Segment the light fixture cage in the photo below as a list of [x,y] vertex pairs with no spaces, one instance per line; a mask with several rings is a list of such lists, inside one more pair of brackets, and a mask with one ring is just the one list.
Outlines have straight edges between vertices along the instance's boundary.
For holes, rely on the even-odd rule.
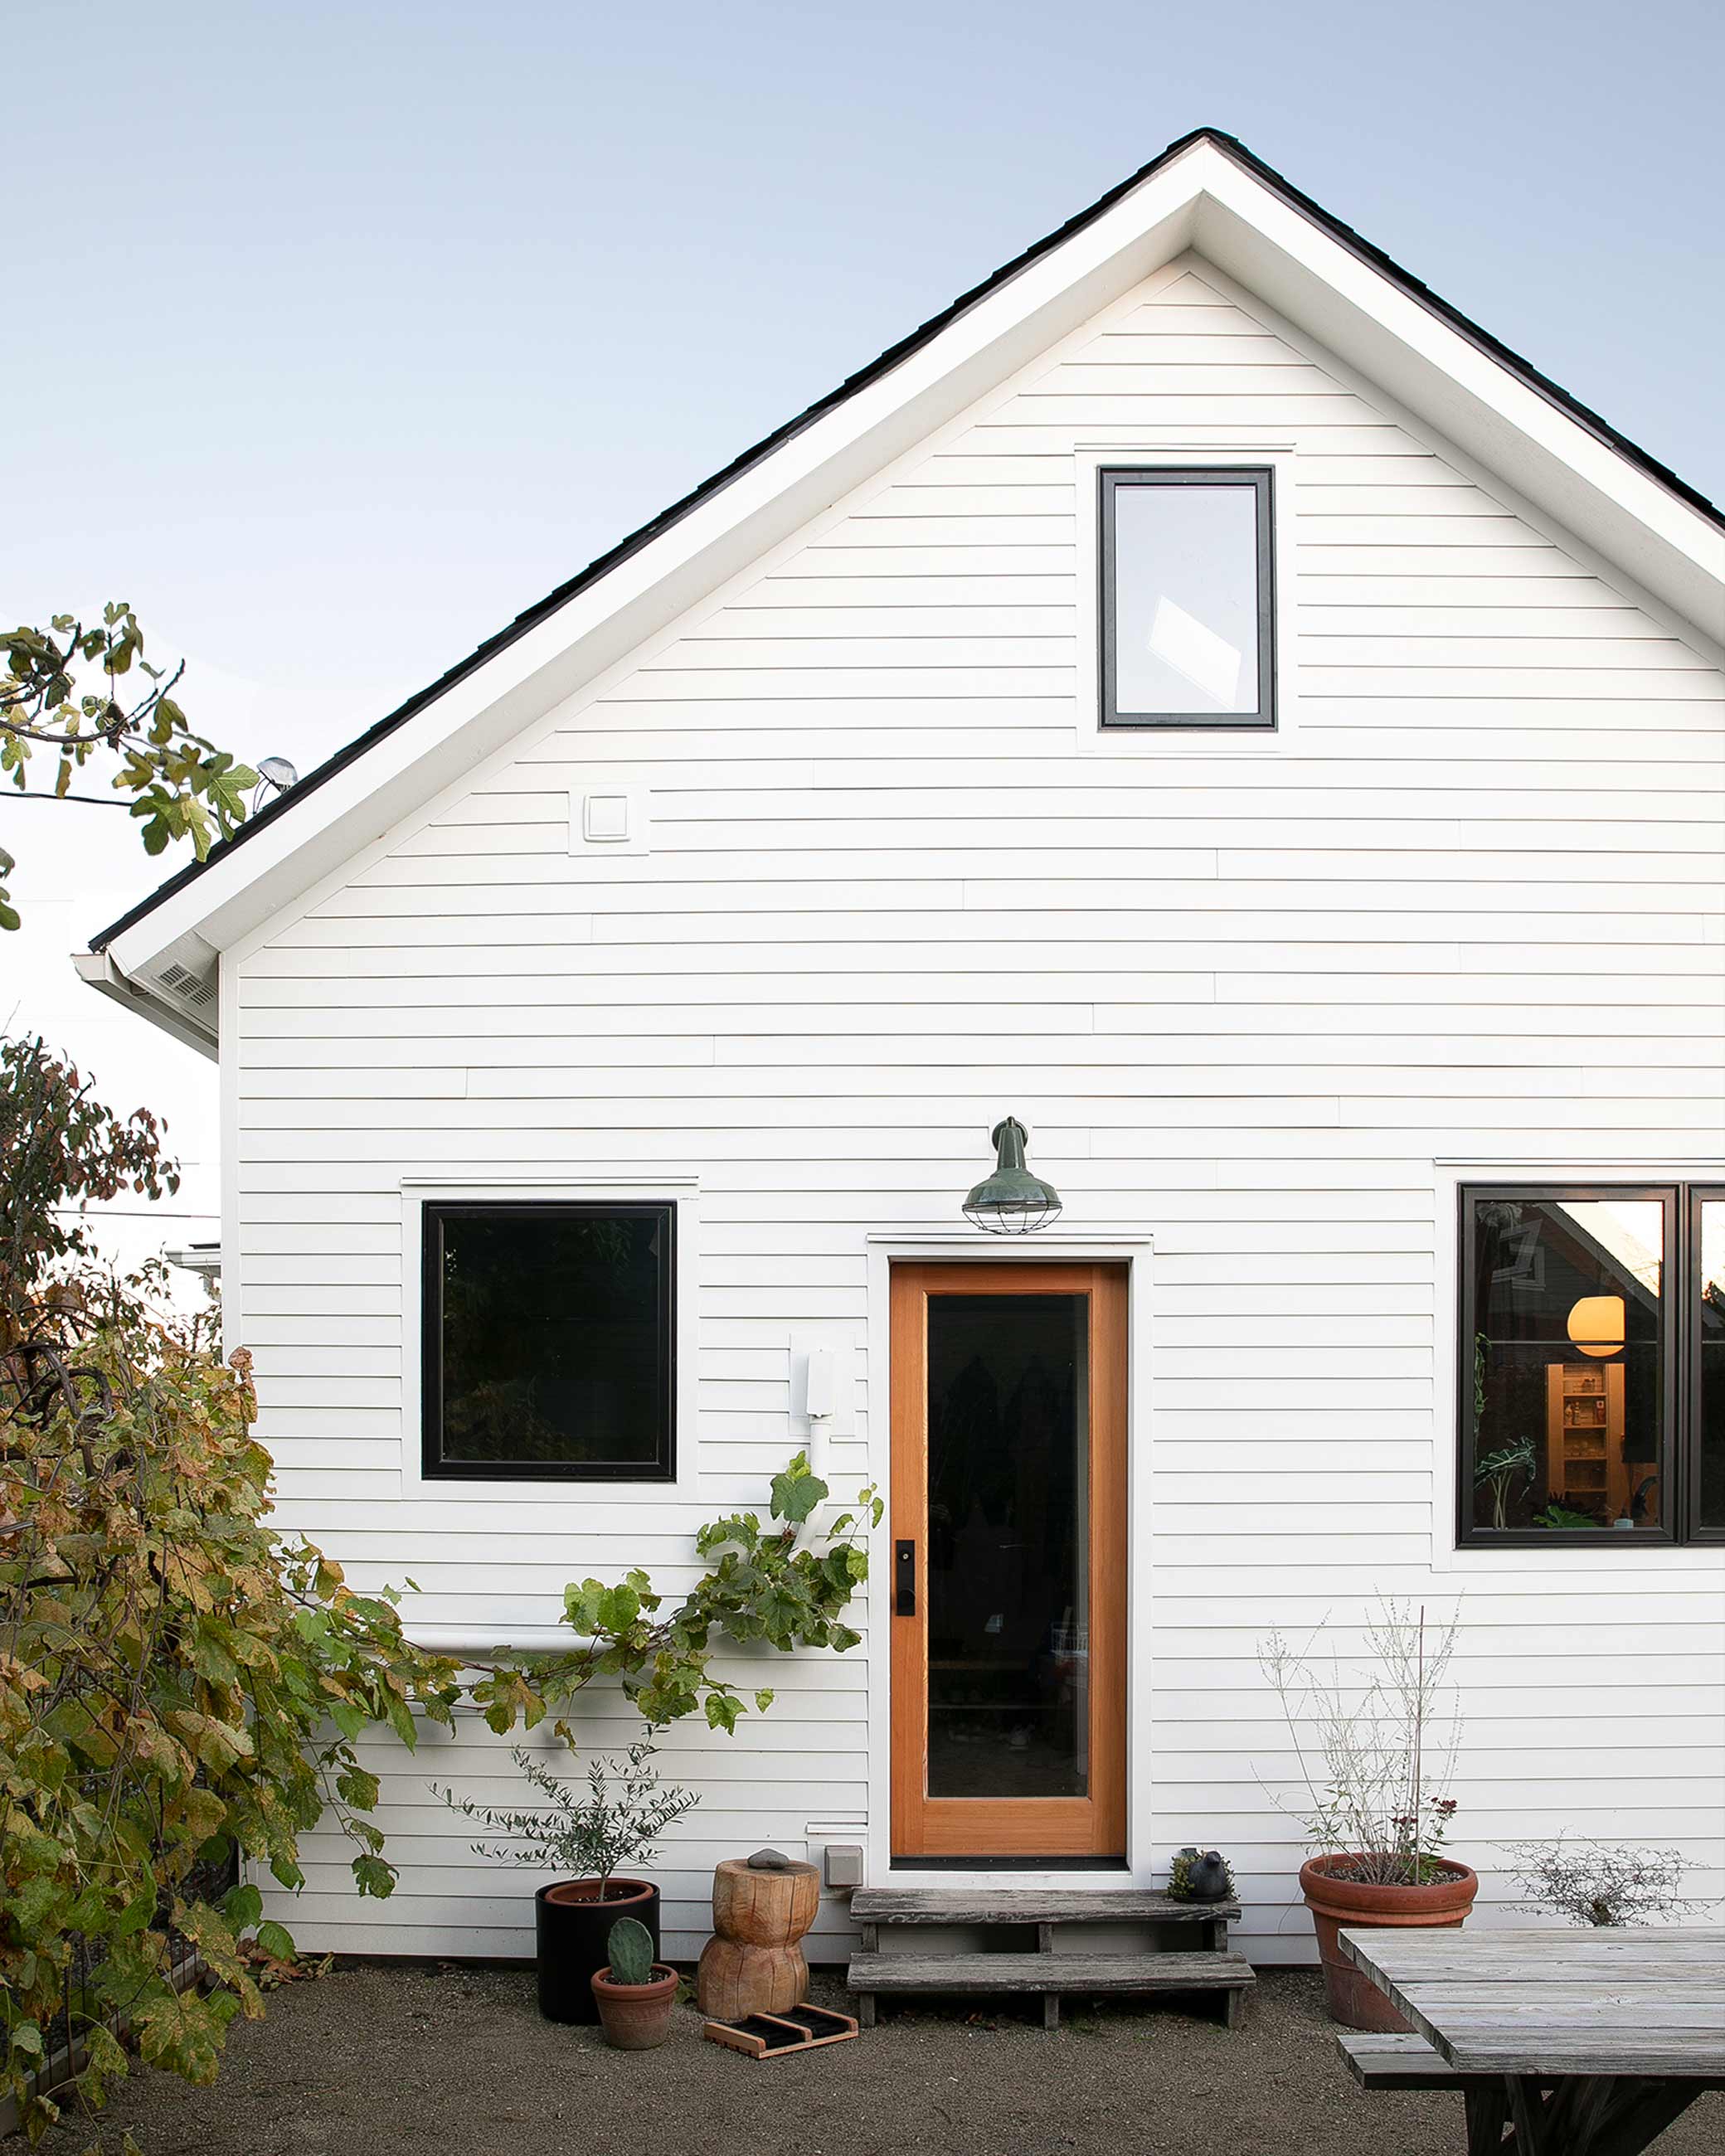
[[998,1235],[1027,1235],[1052,1224],[1063,1212],[1062,1200],[1053,1187],[1029,1173],[1025,1164],[1026,1127],[1010,1116],[994,1127],[990,1137],[998,1152],[995,1171],[975,1186],[963,1203],[965,1218],[983,1231]]

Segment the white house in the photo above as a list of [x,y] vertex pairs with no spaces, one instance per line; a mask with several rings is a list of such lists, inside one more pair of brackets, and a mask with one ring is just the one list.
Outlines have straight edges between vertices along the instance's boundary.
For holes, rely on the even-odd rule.
[[[1296,1830],[1271,1798],[1289,1762],[1256,1650],[1271,1627],[1354,1633],[1377,1593],[1462,1611],[1466,1732],[1451,1847],[1491,1878],[1503,1839],[1573,1829],[1685,1850],[1700,1893],[1721,1891],[1725,1709],[1725,518],[1224,135],[1190,135],[545,599],[94,941],[86,978],[221,1060],[226,1317],[255,1358],[283,1519],[372,1582],[414,1576],[413,1630],[450,1647],[555,1642],[563,1583],[643,1564],[670,1587],[694,1575],[693,1531],[811,1443],[835,1491],[891,1490],[856,1651],[774,1666],[778,1703],[726,1738],[678,1724],[669,1768],[704,1797],[660,1865],[673,1948],[699,1945],[712,1862],[769,1840],[798,1852],[860,1844],[869,1881],[1158,1882],[1180,1844],[1215,1841],[1235,1860],[1254,1959],[1307,1958]],[[318,1948],[490,1956],[531,1951],[531,1881],[474,1858],[427,1775],[502,1799],[513,1770],[472,1721],[434,1752],[377,1741],[396,1896],[358,1902],[337,1836],[315,1839],[293,1926]],[[960,1214],[1010,1115],[1065,1212],[1037,1235],[990,1236]],[[840,1957],[851,1929],[833,1897],[811,1944]]]

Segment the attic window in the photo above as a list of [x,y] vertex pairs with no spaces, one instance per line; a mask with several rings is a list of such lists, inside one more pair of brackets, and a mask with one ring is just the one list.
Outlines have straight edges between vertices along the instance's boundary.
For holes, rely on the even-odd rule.
[[423,1341],[424,1465],[427,1478],[561,1481],[670,1481],[674,1476],[673,1303],[675,1207],[669,1204],[522,1203],[427,1204],[424,1209]]
[[1101,724],[1107,727],[1275,728],[1272,474],[1267,468],[1104,469],[1101,473]]

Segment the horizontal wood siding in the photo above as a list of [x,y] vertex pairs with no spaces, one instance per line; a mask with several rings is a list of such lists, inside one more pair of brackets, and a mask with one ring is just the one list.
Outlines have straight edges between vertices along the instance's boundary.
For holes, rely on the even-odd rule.
[[[1512,1553],[1433,1573],[1449,1430],[1434,1422],[1447,1336],[1433,1163],[1568,1151],[1582,1163],[1718,1157],[1725,1147],[1725,680],[1630,597],[1192,264],[1110,315],[894,470],[385,849],[244,961],[238,982],[238,1332],[254,1346],[285,1522],[322,1541],[362,1583],[414,1576],[416,1616],[482,1632],[553,1623],[565,1579],[645,1563],[670,1587],[692,1578],[691,1530],[715,1507],[752,1501],[792,1447],[790,1330],[818,1323],[865,1348],[866,1233],[952,1222],[995,1117],[1010,1108],[1084,1229],[1154,1234],[1153,1531],[1133,1561],[1149,1594],[1132,1652],[1149,1663],[1154,1776],[1133,1794],[1136,1833],[1161,1853],[1197,1838],[1230,1850],[1246,1908],[1237,1940],[1259,1960],[1307,1957],[1310,1929],[1291,1902],[1298,1833],[1265,1794],[1291,1766],[1255,1655],[1269,1627],[1353,1626],[1378,1590],[1444,1604],[1465,1587],[1467,1727],[1455,1841],[1502,1901],[1497,1841],[1574,1828],[1687,1850],[1699,1893],[1718,1892],[1725,1710],[1718,1553]],[[701,1176],[697,1496],[549,1489],[447,1500],[403,1496],[402,1178],[484,1172]],[[1236,757],[1196,734],[1153,753],[1078,748],[1077,444],[1127,439],[1224,456],[1291,442],[1296,516],[1281,564],[1295,734],[1271,753]],[[672,1951],[699,1946],[711,1863],[764,1840],[800,1852],[810,1822],[860,1820],[867,1802],[866,1644],[841,1661],[735,1657],[781,1697],[729,1741],[685,1726],[666,1740],[669,1768],[704,1796],[661,1861]],[[515,1787],[503,1748],[467,1718],[418,1755],[370,1739],[401,1886],[387,1907],[353,1897],[338,1837],[313,1836],[293,1923],[307,1943],[362,1951],[527,1953],[532,1881],[474,1859],[427,1780],[501,1801]],[[568,795],[622,782],[649,789],[650,851],[572,856]],[[840,1489],[868,1473],[866,1385],[857,1438],[832,1448]],[[809,1944],[836,1956],[849,1934],[830,1904]],[[603,1708],[590,1735],[622,1743],[627,1722]]]

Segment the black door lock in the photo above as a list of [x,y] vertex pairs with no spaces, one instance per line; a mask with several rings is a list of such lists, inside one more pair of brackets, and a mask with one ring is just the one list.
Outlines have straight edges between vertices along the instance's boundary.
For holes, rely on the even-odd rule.
[[912,1540],[899,1540],[894,1545],[894,1614],[902,1617],[915,1615],[916,1611],[916,1545]]

